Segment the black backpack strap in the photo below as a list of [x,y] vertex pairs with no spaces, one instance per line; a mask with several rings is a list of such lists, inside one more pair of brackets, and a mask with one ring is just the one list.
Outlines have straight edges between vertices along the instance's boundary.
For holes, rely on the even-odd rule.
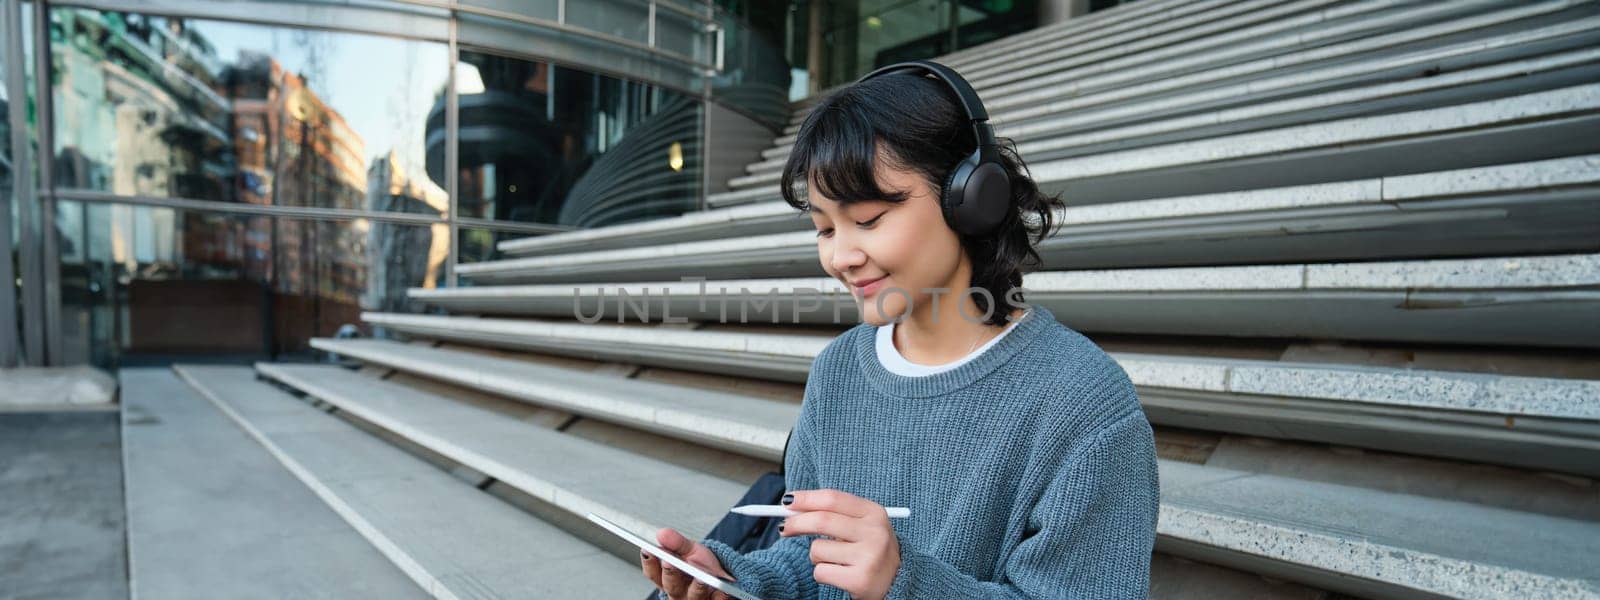
[[787,452],[790,440],[793,435],[793,430],[792,428],[786,440],[780,461],[778,471],[779,475],[785,475],[785,467]]

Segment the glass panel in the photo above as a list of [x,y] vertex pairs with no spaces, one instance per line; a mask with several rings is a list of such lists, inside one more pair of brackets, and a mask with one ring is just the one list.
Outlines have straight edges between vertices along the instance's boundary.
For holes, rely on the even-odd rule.
[[[747,17],[719,10],[717,19],[724,32],[724,69],[712,78],[712,93],[719,104],[732,108],[776,131],[781,131],[788,123],[791,116],[791,80],[794,70],[776,42],[783,39],[783,31],[772,32],[772,28],[782,22],[773,23],[770,17],[759,26]],[[715,46],[713,37],[707,46]],[[709,55],[706,62],[715,61]]]
[[855,63],[853,67],[856,73],[864,73],[874,68],[903,60],[937,56],[949,52],[950,9],[953,3],[949,0],[861,0],[859,8],[859,19],[852,23],[839,23],[838,26],[857,26]]
[[698,18],[670,9],[658,7],[656,27],[656,48],[708,65],[712,64],[715,58],[711,49],[711,34],[701,33],[699,28],[701,22]]
[[[444,214],[448,205],[443,188],[443,153],[429,153],[428,139],[443,147],[443,128],[430,129],[430,113],[442,115],[449,62],[447,45],[377,36],[61,7],[51,11],[55,116],[56,185],[129,195],[181,197],[228,202]],[[370,200],[394,195],[377,191],[399,186],[417,201],[369,205]]]
[[460,0],[459,4],[467,6],[484,8],[500,12],[524,16],[533,17],[550,21],[556,21],[558,17],[558,6],[559,0]]
[[460,101],[459,210],[463,217],[592,227],[677,215],[697,208],[700,174],[700,101],[652,86],[548,64],[463,50],[458,68]]
[[[497,244],[503,241],[524,238],[534,234],[500,231],[491,229],[460,227],[458,234],[458,262],[462,264],[508,258],[497,249]],[[467,278],[460,278],[459,285],[472,285],[471,280]]]
[[[755,30],[782,36],[789,60],[808,77],[815,72],[820,80],[815,87],[822,89],[849,83],[872,69],[905,60],[933,58],[1034,28],[1038,25],[1040,0],[842,0],[828,3],[815,15],[820,23],[813,23],[810,2],[793,4],[784,24],[775,25],[750,17]],[[812,46],[810,31],[814,25],[820,25],[818,64],[807,64]],[[717,0],[719,5],[739,5],[725,0]]]
[[630,40],[645,44],[648,40],[649,4],[641,0],[569,0],[566,4],[566,23],[573,26]]
[[[11,205],[10,198],[12,193],[11,176],[12,165],[9,86],[7,82],[9,63],[14,59],[20,61],[22,57],[12,57],[10,53],[8,14],[10,13],[4,5],[0,5],[0,208],[8,209]],[[0,248],[0,251],[10,253],[10,248]],[[0,285],[12,286],[11,282],[0,282]],[[10,219],[0,219],[0,222],[10,223]],[[8,333],[0,331],[0,337]]]
[[404,297],[407,287],[438,287],[448,253],[447,225],[406,225],[368,221],[317,221],[131,205],[62,201],[58,208],[65,360],[111,367],[128,355],[208,354],[265,357],[305,351],[310,337],[336,335],[344,325],[358,325],[362,310],[421,312],[424,307]]

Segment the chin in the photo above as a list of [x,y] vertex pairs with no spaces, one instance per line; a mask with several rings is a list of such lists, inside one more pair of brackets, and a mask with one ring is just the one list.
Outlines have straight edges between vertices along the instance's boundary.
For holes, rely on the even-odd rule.
[[886,325],[892,322],[900,316],[901,310],[897,308],[887,307],[885,312],[879,312],[875,305],[876,298],[868,298],[870,299],[861,300],[859,304],[860,320],[865,323],[869,323],[875,326],[879,326]]

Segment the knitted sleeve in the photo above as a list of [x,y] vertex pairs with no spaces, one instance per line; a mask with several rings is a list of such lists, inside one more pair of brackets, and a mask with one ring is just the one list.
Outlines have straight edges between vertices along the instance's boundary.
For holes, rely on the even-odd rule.
[[[734,578],[739,587],[765,600],[811,599],[818,596],[818,585],[814,578],[810,549],[814,535],[781,537],[769,547],[743,554],[719,540],[707,539],[701,541],[717,556],[721,564]],[[796,422],[785,461],[785,485],[787,490],[814,489],[818,487],[809,414],[816,408],[813,382],[818,378],[808,379],[800,414]],[[818,363],[826,355],[826,351],[818,356]],[[812,373],[818,372],[814,361]]]
[[1135,409],[1110,423],[1090,438],[1074,445],[1029,514],[1026,534],[1009,553],[996,582],[979,581],[939,559],[901,544],[901,564],[885,600],[907,600],[915,598],[1071,599],[1145,599],[1148,594],[1150,561],[1154,543],[1159,503],[1156,456],[1152,431],[1142,411]]

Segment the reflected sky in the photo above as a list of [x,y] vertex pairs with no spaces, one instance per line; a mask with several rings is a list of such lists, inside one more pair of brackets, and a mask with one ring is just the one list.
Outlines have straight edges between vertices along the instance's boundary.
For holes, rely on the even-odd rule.
[[449,74],[448,47],[442,44],[405,40],[373,35],[271,27],[227,22],[190,20],[186,23],[215,46],[216,57],[229,64],[237,61],[241,51],[252,51],[273,57],[287,70],[305,77],[309,87],[328,105],[337,111],[366,141],[368,163],[394,149],[405,163],[407,174],[425,178],[423,141],[426,117]]

